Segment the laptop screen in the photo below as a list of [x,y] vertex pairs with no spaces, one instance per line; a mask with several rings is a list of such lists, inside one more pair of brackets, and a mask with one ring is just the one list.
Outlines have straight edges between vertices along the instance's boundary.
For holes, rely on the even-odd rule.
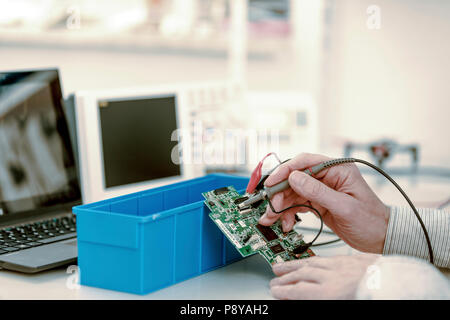
[[48,209],[66,205],[79,201],[81,197],[76,166],[67,123],[63,108],[62,93],[57,70],[38,70],[40,71],[0,73],[0,220],[25,212],[43,212]]

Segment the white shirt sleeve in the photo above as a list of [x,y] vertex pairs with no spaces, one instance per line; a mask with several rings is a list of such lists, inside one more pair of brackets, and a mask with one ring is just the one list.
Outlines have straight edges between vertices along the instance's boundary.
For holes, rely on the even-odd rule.
[[[384,255],[404,255],[417,257],[429,261],[428,247],[424,233],[414,213],[410,208],[404,207],[391,207],[389,222],[383,252]],[[427,229],[430,239],[433,251],[434,259],[434,264],[439,267],[450,268],[450,211],[431,209],[419,208],[418,211]]]
[[417,258],[402,256],[380,256],[373,265],[369,266],[364,276],[360,282],[356,294],[356,299],[368,299],[372,300],[385,299],[450,299],[450,281],[436,268],[432,265],[424,261]]

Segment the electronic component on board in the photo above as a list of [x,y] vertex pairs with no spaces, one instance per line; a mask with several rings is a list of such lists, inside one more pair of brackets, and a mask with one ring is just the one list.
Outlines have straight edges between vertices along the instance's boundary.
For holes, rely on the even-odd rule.
[[278,237],[276,233],[269,227],[258,224],[257,223],[256,227],[267,240],[267,241],[271,241],[277,239]]
[[248,196],[246,196],[238,198],[233,201],[236,205],[238,205],[243,202],[247,200],[248,198]]
[[271,227],[259,225],[258,222],[261,216],[266,210],[267,202],[263,202],[256,207],[250,206],[239,207],[239,205],[249,198],[241,195],[231,186],[229,187],[216,189],[202,194],[205,198],[205,203],[210,210],[209,216],[240,253],[244,257],[257,253],[261,254],[268,263],[273,264],[296,259],[309,257],[315,254],[310,250],[301,254],[297,254],[293,253],[294,250],[305,244],[301,237],[294,230],[284,233],[281,227],[281,223],[277,220]]
[[283,247],[279,244],[275,244],[277,245],[274,245],[270,247],[269,247],[271,251],[275,254],[277,254],[285,251]]
[[247,208],[249,209],[239,210],[239,212],[241,215],[245,215],[251,213],[252,211],[252,209],[251,208]]
[[214,190],[213,192],[215,195],[219,195],[227,193],[229,191],[227,187],[222,187],[224,188],[219,188]]

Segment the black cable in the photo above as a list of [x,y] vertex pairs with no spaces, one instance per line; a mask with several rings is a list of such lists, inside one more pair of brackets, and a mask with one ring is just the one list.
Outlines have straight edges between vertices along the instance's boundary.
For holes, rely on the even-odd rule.
[[428,232],[425,226],[423,221],[420,216],[417,209],[407,195],[400,186],[396,183],[394,179],[390,177],[387,173],[380,168],[364,160],[352,158],[351,159],[355,162],[364,164],[372,168],[381,174],[391,182],[398,190],[403,196],[410,206],[419,222],[424,233],[428,247],[430,264],[434,264],[434,259],[432,247]]
[[332,240],[319,243],[317,243],[310,246],[312,247],[316,247],[330,244],[335,243],[343,240],[339,238],[337,238]]

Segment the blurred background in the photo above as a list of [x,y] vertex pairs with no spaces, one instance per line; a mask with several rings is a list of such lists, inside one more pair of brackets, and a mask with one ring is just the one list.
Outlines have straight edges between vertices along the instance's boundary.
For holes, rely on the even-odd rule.
[[[359,0],[126,0],[0,0],[0,70],[58,67],[60,72],[64,97],[81,90],[116,89],[177,83],[199,83],[222,82],[231,83],[240,102],[237,108],[217,107],[207,127],[228,127],[220,121],[229,121],[238,127],[276,128],[279,132],[280,157],[285,158],[301,152],[320,152],[332,156],[357,155],[402,172],[417,169],[443,177],[450,177],[450,151],[448,139],[450,135],[450,59],[450,2],[446,0]],[[232,120],[218,116],[218,112],[229,116],[232,112]],[[190,115],[202,115],[200,107]],[[263,150],[262,155],[273,150]]]

